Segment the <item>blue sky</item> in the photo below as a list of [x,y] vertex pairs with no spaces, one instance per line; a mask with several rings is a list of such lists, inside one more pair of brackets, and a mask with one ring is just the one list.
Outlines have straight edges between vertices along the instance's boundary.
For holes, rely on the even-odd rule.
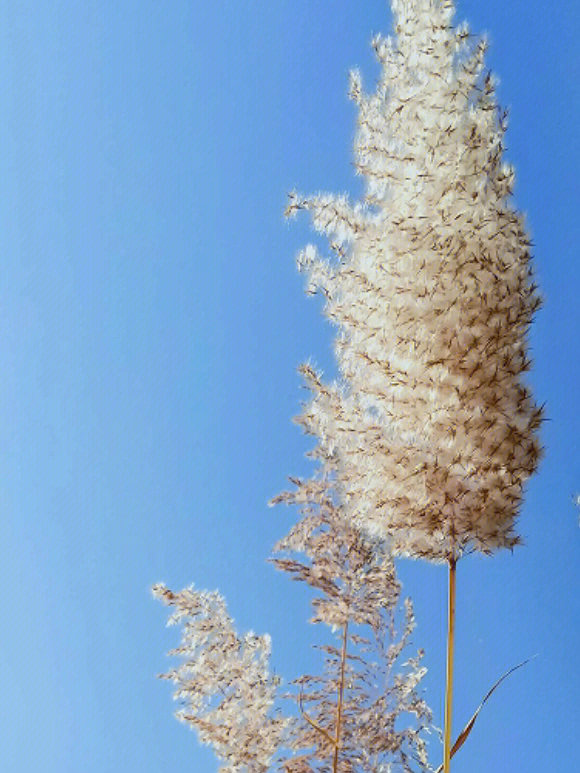
[[[320,317],[320,303],[305,297],[293,257],[310,236],[306,217],[287,225],[281,215],[289,189],[361,192],[351,164],[355,111],[346,98],[347,70],[359,65],[370,88],[378,72],[368,44],[373,33],[390,29],[390,15],[384,0],[213,1],[85,0],[0,2],[0,456],[1,546],[0,768],[7,773],[215,772],[218,763],[173,716],[169,686],[154,680],[179,632],[165,629],[165,609],[151,599],[147,588],[160,579],[176,589],[191,583],[224,592],[240,629],[272,633],[275,670],[289,679],[315,665],[307,593],[265,563],[271,547],[292,524],[293,512],[265,505],[291,474],[307,474],[309,442],[291,422],[304,396],[295,367],[309,357],[332,376],[331,327]],[[500,99],[511,111],[507,157],[517,168],[516,202],[527,213],[535,244],[535,265],[546,302],[530,335],[535,367],[530,377],[538,402],[546,402],[545,459],[531,483],[519,525],[527,546],[492,559],[470,558],[459,564],[456,723],[459,730],[497,675],[528,655],[540,655],[495,693],[454,765],[454,773],[572,771],[577,763],[580,607],[578,584],[580,533],[571,495],[580,489],[580,307],[578,151],[580,18],[572,3],[556,0],[549,12],[541,2],[462,0],[456,17],[491,37],[488,63],[500,79]],[[427,650],[426,696],[442,722],[446,576],[442,567],[401,561],[398,571],[417,608],[416,644]]]

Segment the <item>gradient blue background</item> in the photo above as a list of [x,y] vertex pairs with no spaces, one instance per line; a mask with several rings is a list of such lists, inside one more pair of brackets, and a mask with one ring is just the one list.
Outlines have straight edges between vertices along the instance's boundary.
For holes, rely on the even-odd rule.
[[[158,1],[3,0],[0,4],[0,540],[0,769],[5,773],[166,773],[179,770],[216,771],[217,761],[173,716],[169,686],[154,679],[169,663],[163,653],[177,642],[178,630],[164,628],[166,611],[149,596],[150,583],[163,580],[176,589],[190,583],[223,591],[240,628],[273,634],[275,670],[289,679],[315,666],[307,593],[264,562],[271,548],[296,517],[289,509],[265,507],[290,474],[307,474],[309,441],[290,421],[304,397],[295,367],[310,356],[332,377],[331,328],[320,316],[320,302],[306,299],[292,258],[310,236],[306,217],[288,226],[281,215],[288,189],[361,192],[350,161],[356,111],[345,95],[349,67],[360,66],[371,89],[379,72],[368,44],[372,33],[391,28],[384,0]],[[580,534],[571,495],[580,489],[579,204],[579,15],[572,2],[463,1],[457,12],[476,32],[489,31],[492,45],[487,62],[500,77],[500,99],[512,109],[507,155],[517,168],[516,202],[529,215],[539,280],[547,302],[532,331],[534,394],[546,404],[545,459],[530,487],[520,523],[527,547],[491,559],[467,558],[459,567],[456,722],[458,731],[498,674],[531,653],[540,656],[495,693],[453,766],[455,773],[570,772],[578,766],[580,596],[577,583]],[[417,607],[416,644],[427,648],[427,697],[442,723],[446,578],[444,568],[401,561],[400,574]],[[433,763],[441,761],[434,739]]]

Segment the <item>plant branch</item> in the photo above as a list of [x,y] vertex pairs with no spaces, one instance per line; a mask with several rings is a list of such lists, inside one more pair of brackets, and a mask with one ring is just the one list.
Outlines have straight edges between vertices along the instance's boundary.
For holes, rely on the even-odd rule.
[[345,673],[348,636],[348,619],[343,626],[343,636],[341,656],[340,676],[338,688],[337,710],[334,757],[333,762],[333,773],[337,773],[338,769],[338,759],[340,744],[340,738],[342,726],[342,715]]
[[303,707],[303,692],[301,687],[299,699],[299,706],[302,717],[306,720],[308,724],[312,726],[314,729],[320,733],[334,746],[336,742],[334,738],[325,729],[318,725],[315,721],[311,719],[305,711]]

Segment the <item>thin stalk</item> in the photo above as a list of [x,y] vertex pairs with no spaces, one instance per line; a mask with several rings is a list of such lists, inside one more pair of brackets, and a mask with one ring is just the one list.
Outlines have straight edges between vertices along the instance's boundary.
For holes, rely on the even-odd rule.
[[455,616],[455,596],[456,562],[455,555],[449,559],[448,615],[447,652],[446,683],[445,710],[444,751],[444,773],[449,773],[450,769],[451,749],[452,700],[453,694],[453,672],[454,650]]
[[333,763],[333,773],[337,773],[338,769],[338,760],[340,745],[340,740],[342,725],[342,719],[343,701],[346,661],[348,634],[348,620],[344,623],[343,633],[341,659],[340,675],[338,688],[336,726],[335,739],[335,745]]

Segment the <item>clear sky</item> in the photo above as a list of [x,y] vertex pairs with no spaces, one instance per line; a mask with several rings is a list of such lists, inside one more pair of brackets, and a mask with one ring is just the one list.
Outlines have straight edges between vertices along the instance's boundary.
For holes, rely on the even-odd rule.
[[[332,376],[331,329],[320,315],[320,303],[304,296],[294,254],[310,238],[306,217],[287,225],[281,215],[289,189],[361,192],[351,164],[355,112],[346,95],[348,69],[359,65],[370,89],[378,72],[368,44],[372,34],[391,27],[385,0],[169,0],[2,1],[0,11],[0,525],[2,602],[0,616],[0,769],[5,773],[167,773],[185,770],[213,773],[218,763],[174,717],[169,686],[154,677],[170,665],[164,653],[177,643],[178,630],[165,628],[166,610],[149,597],[152,582],[222,589],[240,629],[272,633],[276,671],[288,679],[315,665],[307,593],[264,562],[274,542],[286,532],[296,514],[265,503],[283,488],[287,474],[307,474],[309,441],[291,422],[304,396],[295,367],[309,357]],[[488,63],[500,79],[499,98],[511,111],[507,158],[517,166],[516,204],[527,213],[535,244],[535,266],[546,301],[530,336],[535,366],[530,378],[538,401],[546,403],[545,458],[529,489],[519,525],[527,546],[492,559],[468,558],[459,565],[456,730],[466,721],[488,687],[506,669],[531,654],[540,655],[495,693],[453,767],[455,773],[568,773],[578,766],[580,595],[578,585],[580,531],[571,496],[580,489],[580,315],[579,218],[580,20],[574,2],[555,0],[550,9],[535,0],[461,0],[457,17],[491,38]],[[401,561],[398,571],[417,608],[416,644],[427,650],[426,695],[442,724],[446,575],[443,567]]]

